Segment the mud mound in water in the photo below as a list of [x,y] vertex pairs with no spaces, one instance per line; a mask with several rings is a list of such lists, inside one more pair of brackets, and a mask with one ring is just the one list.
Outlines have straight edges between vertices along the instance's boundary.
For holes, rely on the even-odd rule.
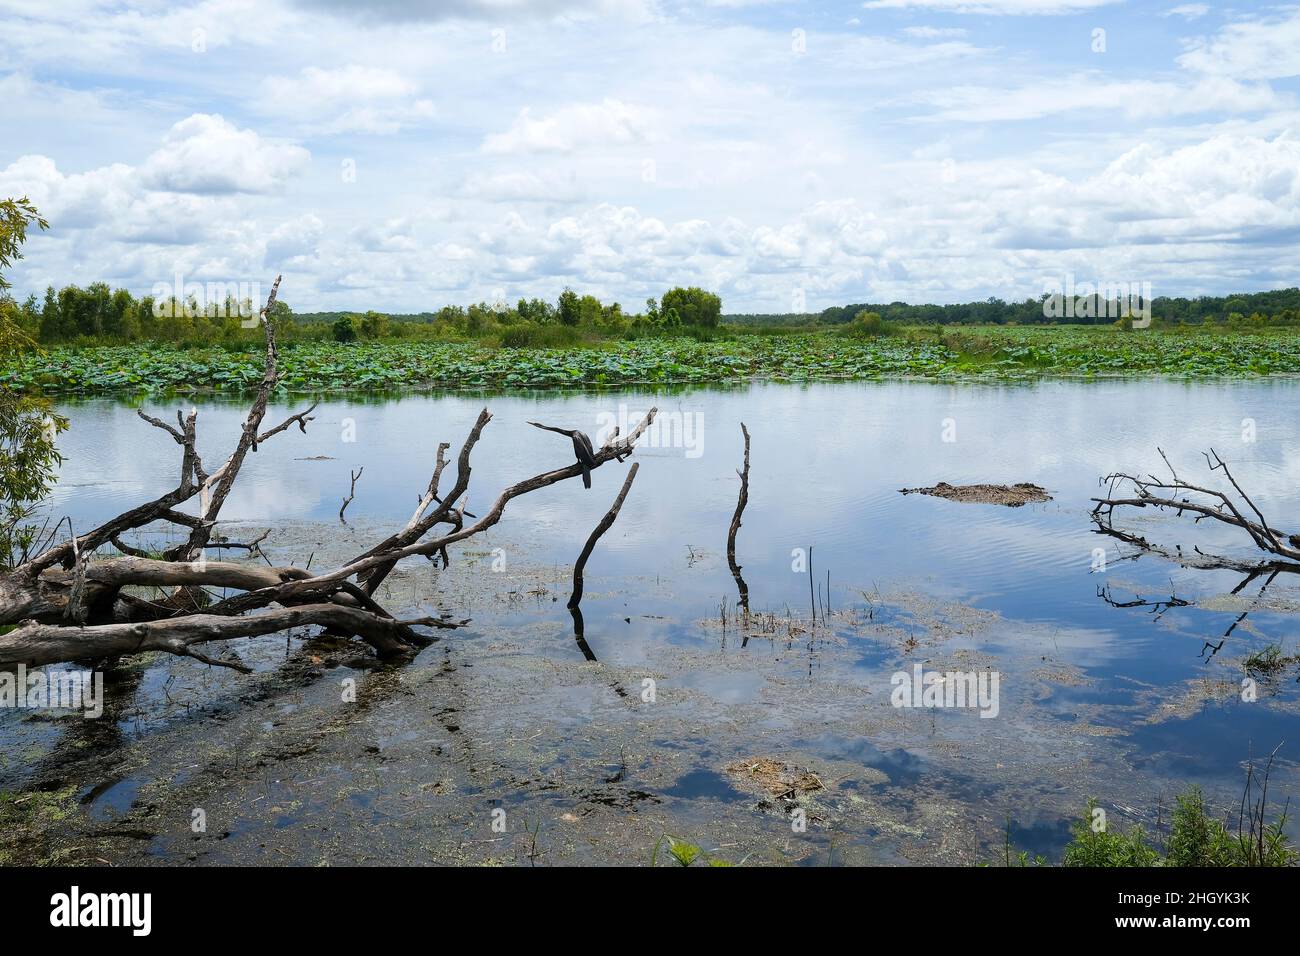
[[824,789],[822,782],[814,772],[770,758],[756,758],[733,762],[725,768],[728,773],[752,790],[756,789],[772,797],[794,800],[804,794]]
[[902,494],[923,494],[955,501],[994,504],[1017,508],[1027,503],[1043,502],[1053,500],[1044,488],[1028,482],[1017,483],[1011,486],[992,484],[953,485],[940,481],[936,486],[899,489]]

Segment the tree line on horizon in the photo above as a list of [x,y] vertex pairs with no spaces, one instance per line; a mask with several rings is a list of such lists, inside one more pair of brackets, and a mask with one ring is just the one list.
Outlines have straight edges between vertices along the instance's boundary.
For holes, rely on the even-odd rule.
[[[1114,314],[1099,297],[1069,318],[1046,317],[1043,298],[1010,303],[994,297],[978,302],[951,304],[861,303],[830,307],[816,313],[765,313],[723,314],[720,296],[697,287],[677,288],[651,299],[636,313],[625,312],[619,303],[602,303],[597,297],[566,288],[554,301],[521,298],[515,303],[448,305],[435,311],[418,313],[353,312],[347,311],[296,313],[283,301],[278,302],[272,316],[284,339],[353,341],[395,338],[482,339],[508,346],[576,344],[596,339],[678,335],[709,338],[723,325],[772,329],[847,326],[864,313],[887,325],[974,325],[1113,324]],[[257,303],[229,298],[218,305],[134,296],[130,291],[100,282],[84,287],[47,288],[42,300],[33,295],[20,302],[0,290],[0,320],[42,344],[155,341],[182,344],[235,343],[256,338]],[[1300,287],[1216,297],[1155,297],[1151,309],[1157,324],[1250,327],[1300,324]]]
[[[519,299],[515,304],[482,302],[467,306],[447,305],[435,312],[399,316],[377,311],[296,314],[284,300],[278,301],[271,313],[279,334],[286,340],[331,338],[340,342],[393,338],[490,338],[503,345],[560,345],[596,338],[688,334],[705,336],[719,324],[722,304],[719,296],[697,287],[677,287],[666,292],[658,299],[648,298],[642,311],[629,315],[617,302],[608,304],[566,288],[553,303],[539,298]],[[258,303],[229,296],[218,302],[180,301],[175,297],[134,296],[130,291],[100,282],[84,287],[48,288],[42,300],[31,294],[22,303],[0,292],[0,318],[40,344],[150,341],[205,344],[252,340],[261,334],[257,330]]]
[[[1104,325],[1116,322],[1116,301],[1097,296],[1079,296],[1073,300],[1081,306],[1071,310],[1074,316],[1054,318],[1045,314],[1045,302],[1049,296],[1009,303],[996,297],[974,302],[953,304],[863,303],[829,307],[817,313],[761,313],[724,315],[723,320],[729,324],[760,326],[797,325],[840,325],[850,323],[861,313],[878,314],[883,322],[904,325],[996,324],[1041,325],[1062,324]],[[1300,288],[1291,288],[1223,296],[1179,297],[1158,296],[1151,300],[1152,315],[1157,324],[1222,324],[1230,326],[1300,325]]]

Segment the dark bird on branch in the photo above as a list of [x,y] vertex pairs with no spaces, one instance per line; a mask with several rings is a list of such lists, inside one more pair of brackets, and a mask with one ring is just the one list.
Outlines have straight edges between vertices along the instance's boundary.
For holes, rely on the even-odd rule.
[[534,427],[564,435],[571,438],[576,459],[582,467],[582,475],[584,487],[590,490],[591,486],[590,470],[598,465],[595,459],[593,446],[587,435],[575,429],[564,429],[529,421]]

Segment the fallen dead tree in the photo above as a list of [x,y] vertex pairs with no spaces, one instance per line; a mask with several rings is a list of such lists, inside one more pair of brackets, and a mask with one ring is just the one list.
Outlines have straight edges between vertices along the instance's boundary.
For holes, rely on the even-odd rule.
[[[1300,570],[1300,536],[1273,528],[1255,503],[1242,488],[1224,460],[1212,449],[1204,454],[1209,472],[1220,474],[1231,487],[1231,492],[1199,485],[1181,478],[1162,449],[1157,448],[1170,475],[1166,479],[1150,474],[1143,476],[1125,473],[1113,473],[1102,478],[1100,483],[1108,489],[1108,497],[1091,499],[1096,504],[1091,514],[1098,531],[1141,549],[1190,564],[1258,573],[1268,570]],[[1149,542],[1144,537],[1114,526],[1115,510],[1125,508],[1154,509],[1173,512],[1176,516],[1193,515],[1193,524],[1208,520],[1243,530],[1256,547],[1282,561],[1247,562],[1227,556],[1208,554],[1196,546],[1189,552],[1174,550]]]
[[[278,376],[274,327],[267,319],[278,294],[278,277],[259,316],[266,343],[265,370],[233,451],[218,468],[208,472],[197,446],[197,412],[177,413],[175,425],[141,413],[143,420],[167,432],[181,449],[178,480],[174,489],[78,535],[69,528],[66,540],[47,540],[36,554],[0,576],[0,624],[13,627],[0,637],[0,667],[67,662],[97,662],[145,651],[163,651],[245,671],[243,664],[204,655],[198,645],[275,633],[297,626],[314,625],[363,639],[382,657],[405,656],[432,641],[417,628],[455,628],[464,623],[440,618],[397,619],[374,598],[375,591],[400,560],[418,555],[449,565],[448,546],[478,534],[497,524],[512,499],[587,473],[610,461],[626,458],[657,412],[653,408],[627,436],[614,435],[588,459],[535,475],[503,489],[480,518],[466,510],[473,449],[492,416],[483,409],[459,451],[454,484],[445,494],[438,493],[449,444],[437,446],[435,469],[414,513],[402,529],[341,566],[315,574],[302,568],[208,560],[207,551],[240,548],[254,554],[258,541],[240,544],[219,540],[214,534],[221,510],[250,451],[294,426],[305,433],[314,405],[267,429],[262,425]],[[123,537],[160,522],[185,529],[183,541],[156,558]],[[207,588],[233,589],[234,595],[214,602]],[[164,597],[141,596],[150,589],[167,591]],[[177,509],[197,499],[194,514]],[[440,535],[430,534],[441,524],[451,529]],[[117,554],[99,553],[110,546]]]

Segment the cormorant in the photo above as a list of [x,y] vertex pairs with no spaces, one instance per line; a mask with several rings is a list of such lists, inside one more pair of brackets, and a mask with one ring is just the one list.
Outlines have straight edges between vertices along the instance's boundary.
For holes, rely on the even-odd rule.
[[591,486],[590,470],[597,466],[591,441],[584,433],[575,429],[565,429],[545,425],[535,422],[528,422],[535,427],[564,435],[571,438],[576,459],[582,467],[582,475],[584,487],[590,490]]

